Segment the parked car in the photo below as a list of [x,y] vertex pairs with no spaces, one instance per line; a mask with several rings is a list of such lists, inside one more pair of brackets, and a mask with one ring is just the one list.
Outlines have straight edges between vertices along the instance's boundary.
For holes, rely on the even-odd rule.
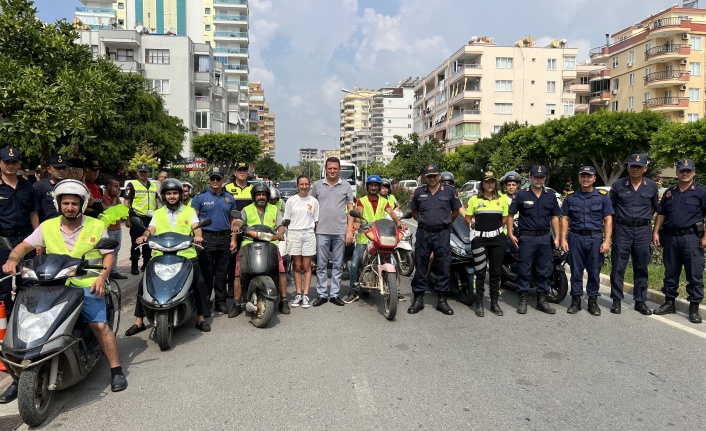
[[459,198],[464,206],[467,205],[470,198],[478,193],[480,186],[480,181],[471,180],[467,182],[458,190]]
[[418,182],[415,180],[401,180],[398,184],[399,187],[401,187],[410,192],[412,192],[418,188]]
[[286,202],[287,199],[297,194],[296,181],[280,181],[277,187],[281,194],[282,200]]

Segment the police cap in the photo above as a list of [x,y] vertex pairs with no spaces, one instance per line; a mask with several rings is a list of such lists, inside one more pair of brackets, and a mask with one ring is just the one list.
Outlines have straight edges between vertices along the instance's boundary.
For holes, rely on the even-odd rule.
[[430,175],[436,175],[441,173],[441,172],[438,166],[430,164],[430,165],[425,166],[424,170],[424,174],[425,176]]
[[639,166],[643,167],[647,165],[647,156],[644,154],[632,154],[629,158],[628,165],[631,166]]
[[0,160],[5,161],[20,161],[21,157],[21,154],[17,148],[9,147],[11,148],[4,148],[0,150]]
[[677,162],[676,170],[679,172],[683,170],[690,170],[695,171],[695,164],[693,160],[691,159],[682,159]]
[[585,174],[596,175],[596,171],[594,167],[586,165],[587,166],[582,166],[579,171],[579,174]]
[[139,172],[149,172],[149,168],[147,164],[143,163],[142,163],[138,165],[137,170]]
[[546,166],[542,165],[533,165],[530,171],[530,176],[537,177],[546,177],[548,172]]
[[49,160],[49,164],[50,166],[59,168],[60,167],[68,167],[68,157],[62,154],[54,154],[50,156]]

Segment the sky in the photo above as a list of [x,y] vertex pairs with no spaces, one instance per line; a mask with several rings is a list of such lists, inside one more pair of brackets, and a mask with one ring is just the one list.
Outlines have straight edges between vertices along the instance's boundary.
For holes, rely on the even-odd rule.
[[[340,129],[339,103],[344,94],[340,89],[369,88],[373,89],[395,84],[409,77],[424,77],[475,36],[493,37],[498,45],[509,46],[530,34],[540,47],[556,39],[567,39],[569,47],[579,48],[579,60],[588,59],[588,50],[605,44],[605,33],[612,34],[673,5],[678,0],[507,0],[503,1],[453,0],[250,0],[250,82],[261,82],[271,112],[276,113],[276,160],[284,164],[298,164],[298,148],[338,149]],[[62,18],[73,19],[75,6],[83,6],[78,0],[35,0],[40,19],[51,22]]]

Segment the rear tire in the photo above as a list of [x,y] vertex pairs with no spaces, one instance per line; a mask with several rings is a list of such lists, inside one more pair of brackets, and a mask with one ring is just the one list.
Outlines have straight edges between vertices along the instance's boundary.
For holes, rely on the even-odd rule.
[[452,274],[452,280],[455,281],[457,287],[459,300],[465,305],[470,306],[474,304],[476,300],[476,296],[474,290],[474,285],[472,277],[467,274],[464,268],[460,268]]
[[266,298],[261,294],[259,292],[257,295],[257,310],[254,314],[253,318],[251,319],[251,323],[258,328],[265,328],[270,322],[272,318],[274,311],[274,300]]
[[45,362],[41,365],[25,369],[20,375],[18,393],[18,406],[20,415],[25,423],[33,427],[38,426],[44,422],[48,415],[54,391],[48,390],[51,360]]
[[398,263],[398,268],[400,275],[405,276],[409,276],[413,273],[415,264],[412,256],[412,252],[408,250],[396,249],[396,256]]
[[552,303],[556,304],[561,302],[566,296],[568,292],[568,278],[566,272],[561,268],[555,268],[551,280],[549,291],[547,295],[547,300]]
[[155,340],[159,346],[162,351],[167,350],[171,347],[173,328],[169,321],[169,312],[161,312],[156,314],[155,321]]
[[384,310],[384,317],[388,320],[394,320],[397,311],[398,301],[396,273],[385,272],[387,273],[383,273],[383,288],[382,295]]

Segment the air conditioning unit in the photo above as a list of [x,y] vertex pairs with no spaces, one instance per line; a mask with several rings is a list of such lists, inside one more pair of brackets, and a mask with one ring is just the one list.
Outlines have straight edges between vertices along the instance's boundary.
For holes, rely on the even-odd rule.
[[686,59],[682,59],[680,62],[681,65],[686,65],[688,64],[688,60]]
[[690,39],[690,35],[687,33],[683,33],[682,36],[682,40],[688,40]]
[[612,94],[615,95],[619,92],[617,91],[619,90],[615,89],[613,91],[612,89]]
[[196,125],[192,125],[192,132],[198,132],[198,126]]
[[144,64],[140,62],[136,62],[136,65],[137,71],[142,72],[146,69],[144,69]]
[[679,113],[679,117],[684,117],[686,114],[685,110],[680,110]]
[[633,62],[627,62],[627,67],[631,67],[633,66]]
[[680,91],[685,91],[687,90],[687,86],[685,85],[681,85],[680,87]]

